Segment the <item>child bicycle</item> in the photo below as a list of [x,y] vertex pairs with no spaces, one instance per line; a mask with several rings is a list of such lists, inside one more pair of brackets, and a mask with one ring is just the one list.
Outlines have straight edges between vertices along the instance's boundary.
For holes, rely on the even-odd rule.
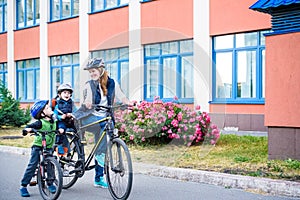
[[[54,152],[46,148],[47,144],[46,143],[46,135],[50,133],[57,132],[55,131],[44,131],[32,129],[30,136],[37,135],[41,135],[42,137],[42,149],[40,153],[40,157],[39,161],[34,177],[36,177],[36,181],[32,181],[30,182],[30,186],[34,186],[38,184],[40,194],[44,200],[53,200],[58,199],[61,193],[63,184],[63,173],[62,173],[60,165],[56,157],[52,154]],[[49,191],[48,186],[53,184],[56,188],[56,191],[54,192]]]
[[[118,135],[118,129],[114,128],[113,117],[113,112],[115,108],[124,107],[129,105],[108,106],[94,105],[94,109],[98,110],[102,110],[107,113],[106,117],[102,119],[86,125],[82,127],[79,119],[77,121],[75,115],[74,117],[78,124],[77,132],[72,129],[67,129],[66,133],[70,143],[70,150],[69,157],[60,156],[59,161],[63,170],[63,190],[73,186],[79,178],[83,176],[86,170],[90,170],[95,168],[95,165],[91,164],[96,151],[104,137],[107,136],[107,149],[105,158],[104,171],[106,175],[109,191],[114,199],[127,199],[131,191],[133,178],[132,163],[130,154],[128,148],[123,140],[120,139]],[[101,123],[102,122],[107,122],[99,139],[93,147],[87,159],[85,159],[84,146],[81,142],[79,130],[80,131],[90,126]]]

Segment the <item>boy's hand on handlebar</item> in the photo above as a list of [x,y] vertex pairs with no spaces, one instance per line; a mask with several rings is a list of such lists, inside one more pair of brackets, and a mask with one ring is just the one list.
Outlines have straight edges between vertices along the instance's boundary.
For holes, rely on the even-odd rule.
[[65,119],[67,116],[68,115],[65,114],[61,115],[61,119]]
[[59,134],[63,134],[64,133],[64,129],[60,128],[59,127],[58,132]]
[[25,136],[30,132],[32,131],[32,128],[26,128],[22,130],[22,135]]

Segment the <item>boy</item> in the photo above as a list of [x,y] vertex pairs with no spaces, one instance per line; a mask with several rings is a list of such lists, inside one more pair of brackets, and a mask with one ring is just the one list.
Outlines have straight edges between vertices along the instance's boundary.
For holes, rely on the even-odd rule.
[[[30,111],[32,117],[38,121],[36,121],[27,125],[23,132],[22,131],[23,136],[26,136],[28,132],[32,132],[32,129],[52,131],[52,130],[56,130],[56,120],[53,119],[53,112],[48,104],[48,100],[42,100],[35,102]],[[41,136],[35,136],[31,150],[31,156],[28,165],[21,181],[21,185],[20,192],[22,197],[29,197],[30,195],[27,189],[27,185],[29,184],[31,180],[34,175],[39,159],[40,152],[42,148],[42,141]],[[51,152],[55,139],[55,133],[51,133],[46,135],[47,150],[48,148]],[[51,193],[56,193],[56,187],[52,184],[47,187]]]
[[58,127],[59,135],[56,136],[56,143],[58,146],[58,154],[62,154],[61,155],[65,154],[64,147],[68,147],[68,154],[69,152],[69,143],[66,135],[65,134],[66,129],[69,128],[73,128],[76,132],[76,130],[72,116],[72,112],[75,112],[77,109],[73,102],[71,98],[72,97],[73,89],[70,84],[63,84],[58,87],[57,93],[58,91],[58,97],[56,101],[56,105],[54,109],[54,112],[58,119]]

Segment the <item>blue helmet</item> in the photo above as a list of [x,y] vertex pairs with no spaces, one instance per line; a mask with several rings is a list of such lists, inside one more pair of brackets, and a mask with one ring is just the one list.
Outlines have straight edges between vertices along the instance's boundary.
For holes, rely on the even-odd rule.
[[41,100],[36,102],[35,102],[31,108],[30,112],[32,117],[36,119],[40,119],[41,118],[41,114],[45,107],[48,103],[50,101],[46,100]]

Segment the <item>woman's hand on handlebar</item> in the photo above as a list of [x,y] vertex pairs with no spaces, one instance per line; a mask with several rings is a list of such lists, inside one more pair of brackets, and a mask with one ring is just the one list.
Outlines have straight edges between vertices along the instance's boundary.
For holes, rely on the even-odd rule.
[[84,104],[87,109],[92,109],[92,103],[87,102]]

